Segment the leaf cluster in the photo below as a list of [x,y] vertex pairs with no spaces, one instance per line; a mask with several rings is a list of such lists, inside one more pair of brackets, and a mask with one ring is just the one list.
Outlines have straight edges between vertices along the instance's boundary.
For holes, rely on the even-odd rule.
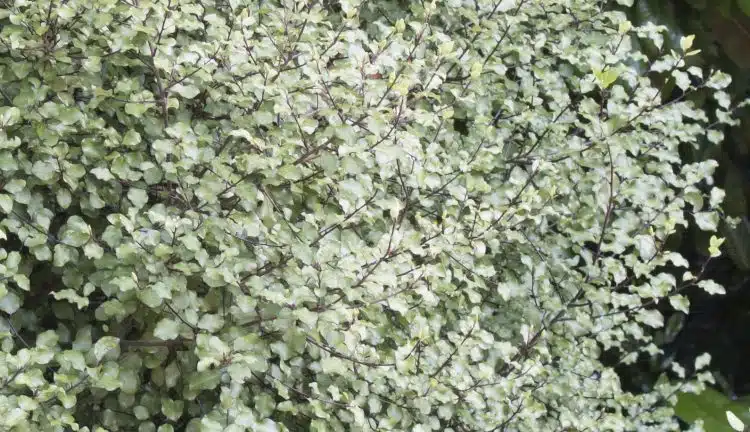
[[[616,374],[599,360],[603,349],[619,351],[627,363],[656,350],[648,331],[664,325],[655,303],[664,300],[680,311],[690,307],[681,291],[695,284],[715,294],[724,289],[695,269],[679,278],[658,269],[688,264],[664,245],[677,226],[692,223],[712,233],[720,220],[723,191],[711,186],[715,162],[682,163],[678,149],[711,138],[714,125],[733,124],[736,105],[723,90],[731,79],[724,74],[685,66],[686,51],[661,50],[665,28],[652,25],[633,27],[599,1],[476,0],[471,2],[170,0],[18,1],[0,6],[0,239],[0,428],[11,431],[280,431],[409,430],[418,431],[661,430],[676,428],[670,405],[678,391],[700,391],[709,375],[674,368],[683,379],[638,396],[622,391]],[[686,92],[709,89],[722,108],[709,114],[683,99],[663,102],[650,77],[659,72]],[[654,60],[633,49],[633,40],[649,41],[662,51]],[[714,239],[711,255],[719,255],[720,239]]]

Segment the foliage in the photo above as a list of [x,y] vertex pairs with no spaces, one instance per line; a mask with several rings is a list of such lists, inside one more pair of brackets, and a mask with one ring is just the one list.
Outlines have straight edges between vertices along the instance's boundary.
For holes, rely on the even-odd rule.
[[[730,73],[733,78],[731,86],[726,89],[727,93],[739,97],[750,94],[750,63],[746,54],[750,43],[747,32],[750,27],[750,18],[743,16],[743,11],[750,3],[742,0],[721,0],[708,2],[704,0],[638,0],[628,12],[631,20],[641,25],[649,22],[668,26],[670,35],[665,38],[665,45],[671,48],[678,46],[678,40],[685,34],[696,34],[696,46],[702,50],[701,55],[690,59],[695,66],[710,65]],[[687,152],[687,161],[716,159],[720,166],[715,175],[716,184],[726,190],[727,196],[724,210],[729,216],[744,217],[750,212],[747,204],[750,193],[750,181],[746,167],[750,158],[750,136],[741,128],[724,127],[719,130],[727,137],[720,148],[707,143]],[[745,227],[733,228],[723,225],[720,230],[727,239],[727,253],[739,271],[735,281],[726,281],[733,285],[744,279],[750,269],[750,234]],[[687,249],[692,244],[704,244],[708,238],[702,233],[685,233],[680,239]],[[713,109],[714,100],[701,92],[695,92],[689,99],[705,109]],[[740,116],[745,122],[750,116],[746,110]],[[672,89],[666,86],[665,91],[670,94]]]
[[[593,0],[400,2],[116,0],[16,1],[0,8],[1,89],[0,136],[1,284],[0,425],[8,431],[138,431],[417,430],[676,430],[672,407],[676,393],[700,391],[708,380],[706,356],[687,371],[675,363],[676,382],[663,382],[646,395],[623,392],[616,374],[599,360],[604,351],[618,353],[626,363],[657,350],[648,330],[664,326],[657,302],[688,311],[682,290],[695,285],[715,295],[724,291],[664,244],[679,225],[715,233],[724,192],[712,185],[713,161],[682,163],[678,149],[708,140],[718,145],[722,136],[713,128],[735,123],[726,74],[686,66],[693,40],[684,37],[678,50],[663,49],[664,26],[632,26],[622,15]],[[720,108],[706,112],[684,98],[663,102],[652,74],[674,81],[687,95],[702,88],[710,91]],[[652,44],[659,56],[648,60],[632,43]],[[721,240],[712,237],[710,255],[718,257]]]
[[[747,284],[750,279],[750,223],[747,216],[750,210],[747,205],[750,194],[750,170],[750,137],[747,127],[726,126],[719,129],[725,137],[720,147],[707,142],[681,153],[685,162],[713,159],[720,163],[714,174],[715,185],[727,191],[722,211],[727,215],[744,219],[737,226],[720,223],[720,232],[725,239],[724,256],[708,265],[704,274],[708,277],[714,277],[727,287],[728,296],[722,299],[710,298],[695,290],[688,293],[695,309],[675,340],[665,347],[665,356],[652,360],[652,373],[641,374],[637,381],[654,382],[664,358],[674,358],[688,363],[699,353],[705,350],[712,353],[712,371],[722,391],[729,395],[750,393],[750,378],[743,360],[748,354],[741,329],[748,325],[747,310],[750,305]],[[750,94],[750,63],[746,54],[750,45],[750,17],[744,16],[741,1],[733,0],[710,1],[700,0],[637,0],[627,12],[633,23],[644,24],[648,22],[667,25],[670,35],[665,38],[665,45],[671,48],[678,48],[680,37],[686,34],[696,34],[695,47],[701,50],[701,55],[690,58],[690,64],[697,66],[710,65],[729,73],[733,78],[731,85],[724,90],[734,98]],[[679,231],[670,239],[670,244],[685,255],[689,262],[701,263],[711,234],[692,229]],[[687,98],[704,110],[716,109],[716,101],[707,93],[695,92]],[[664,97],[680,97],[679,89],[674,90],[667,85],[663,87]],[[750,113],[745,109],[736,113],[745,125],[750,118]],[[631,368],[628,372],[642,371],[647,368]],[[635,377],[635,373],[627,373],[628,378]],[[721,421],[726,424],[722,412]]]

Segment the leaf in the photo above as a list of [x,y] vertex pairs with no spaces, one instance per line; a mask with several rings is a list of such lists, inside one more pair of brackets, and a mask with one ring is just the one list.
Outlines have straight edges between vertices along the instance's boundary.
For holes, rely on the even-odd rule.
[[680,294],[676,294],[669,297],[670,305],[676,310],[685,313],[689,313],[689,300],[684,296]]
[[403,33],[405,29],[405,23],[403,19],[399,19],[395,24],[394,27],[397,33]]
[[224,324],[224,320],[218,315],[214,314],[204,314],[200,319],[197,325],[198,328],[205,330],[212,333],[217,331],[221,329]]
[[703,369],[710,364],[711,360],[711,355],[708,353],[704,353],[700,355],[695,359],[694,367],[696,371]]
[[618,28],[618,33],[623,34],[625,34],[629,32],[632,28],[632,24],[630,21],[624,20],[619,23]]
[[184,408],[184,402],[181,400],[174,400],[166,398],[162,399],[161,406],[161,411],[169,420],[173,421],[177,421],[181,416],[183,412]]
[[75,370],[81,371],[85,370],[86,366],[86,362],[84,356],[80,351],[74,350],[67,350],[62,352],[60,356],[63,364],[67,363]]
[[21,298],[12,292],[6,292],[0,299],[0,309],[7,314],[10,315],[14,314],[21,306]]
[[152,143],[152,148],[157,151],[166,154],[173,154],[175,147],[174,143],[170,140],[164,139],[156,140]]
[[32,64],[28,62],[19,61],[17,62],[11,62],[11,69],[17,78],[21,79],[25,78],[29,74],[32,69]]
[[137,132],[133,130],[128,130],[123,137],[122,142],[124,146],[130,147],[134,147],[138,145],[141,141],[141,135]]
[[745,430],[745,426],[744,422],[737,417],[734,413],[730,411],[726,411],[726,414],[727,420],[729,424],[735,431],[742,432]]
[[682,50],[686,52],[687,51],[692,47],[695,36],[693,35],[687,35],[689,36],[684,36],[680,38],[680,46]]
[[51,330],[46,331],[42,332],[38,335],[36,339],[35,344],[38,348],[48,348],[55,347],[59,340],[59,336],[55,331]]
[[316,120],[308,118],[304,118],[300,123],[301,128],[303,132],[307,134],[311,134],[315,132],[318,127],[318,123]]
[[175,362],[171,362],[164,370],[164,375],[165,383],[167,388],[171,388],[175,386],[177,382],[181,375],[179,367]]
[[483,64],[478,62],[476,62],[471,65],[470,72],[470,76],[472,80],[476,80],[480,77],[483,70]]
[[149,198],[147,193],[145,190],[138,188],[130,188],[127,195],[129,201],[133,204],[135,208],[139,209],[143,208],[146,203],[148,202]]
[[84,308],[89,305],[89,299],[78,294],[79,293],[72,289],[65,289],[61,290],[52,292],[53,297],[57,300],[65,300],[77,306],[79,310]]
[[148,185],[153,185],[157,184],[161,181],[163,177],[163,173],[158,167],[154,166],[147,169],[143,172],[143,177]]
[[664,319],[661,313],[657,310],[648,310],[642,309],[637,313],[636,318],[638,321],[643,323],[651,327],[655,328],[659,328],[663,327],[664,323]]
[[674,70],[671,75],[676,79],[675,83],[680,89],[684,91],[688,89],[691,85],[690,79],[687,73],[679,70]]
[[196,252],[201,249],[201,244],[197,237],[191,234],[184,236],[181,240],[183,244],[189,251]]
[[724,108],[725,109],[729,109],[729,108],[731,104],[731,98],[729,94],[727,92],[723,91],[718,91],[713,94],[713,95],[720,107]]
[[637,235],[635,238],[635,245],[638,251],[640,257],[644,260],[648,260],[652,258],[656,253],[656,245],[654,239],[649,235]]
[[184,85],[180,83],[174,85],[170,90],[174,92],[187,99],[191,99],[198,95],[200,91],[196,86],[190,85]]
[[84,246],[91,238],[91,229],[87,223],[79,216],[71,216],[67,221],[62,232],[61,239],[65,245],[76,247]]
[[35,162],[32,166],[32,172],[36,177],[45,182],[48,182],[54,178],[58,170],[57,164],[52,161],[47,160],[43,161],[39,161]]
[[107,167],[97,167],[93,168],[90,172],[98,179],[103,181],[107,181],[111,180],[115,178]]
[[711,188],[709,203],[711,207],[715,208],[719,207],[724,200],[726,195],[725,190],[717,187]]
[[217,369],[211,369],[193,374],[189,379],[188,386],[191,390],[212,390],[218,385],[221,377],[221,370]]
[[7,214],[10,214],[13,208],[13,204],[14,200],[13,200],[12,196],[11,196],[7,194],[0,194],[0,210]]
[[180,324],[176,321],[168,318],[164,318],[158,322],[154,331],[154,336],[160,339],[165,340],[171,340],[179,338]]
[[147,104],[141,103],[134,103],[130,102],[125,104],[125,112],[130,115],[138,118],[142,116],[149,108]]
[[74,108],[62,108],[57,116],[58,121],[65,125],[72,125],[76,123],[81,120],[83,116],[79,110]]
[[609,68],[605,70],[598,69],[594,69],[593,73],[597,81],[601,88],[605,89],[609,87],[618,79],[619,75],[619,71],[612,68]]
[[137,294],[139,299],[146,305],[153,309],[161,305],[163,301],[161,297],[158,294],[158,293],[151,289],[143,289],[139,290]]
[[717,257],[721,255],[720,247],[724,243],[725,239],[716,237],[712,235],[709,241],[709,252],[711,257]]
[[699,287],[709,294],[716,295],[721,295],[726,294],[724,287],[717,283],[712,280],[702,280],[697,283],[698,288]]
[[114,337],[110,336],[104,336],[98,340],[95,344],[93,348],[94,356],[99,363],[103,358],[107,354],[115,350],[119,350],[119,338]]
[[56,197],[57,202],[63,209],[67,209],[71,205],[72,201],[72,195],[69,190],[63,187],[57,190]]
[[21,111],[16,107],[0,107],[0,124],[4,127],[10,126],[16,124],[21,117]]
[[697,225],[702,231],[715,232],[719,221],[719,216],[717,212],[712,211],[708,212],[698,212],[693,214],[694,218]]
[[92,259],[98,259],[102,258],[104,252],[103,248],[94,242],[89,242],[84,247],[84,254],[87,258]]
[[443,43],[438,46],[438,55],[442,56],[446,56],[454,51],[455,41],[450,40],[448,41]]
[[141,421],[146,420],[150,415],[148,409],[144,406],[140,405],[133,407],[133,414],[135,418]]
[[327,357],[320,360],[321,368],[325,374],[336,374],[345,375],[348,370],[342,360],[338,358],[334,357]]

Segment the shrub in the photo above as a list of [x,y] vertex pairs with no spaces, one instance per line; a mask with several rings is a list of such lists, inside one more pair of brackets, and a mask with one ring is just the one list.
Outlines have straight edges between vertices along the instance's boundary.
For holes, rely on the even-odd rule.
[[[388,1],[96,0],[6,0],[0,10],[0,125],[0,233],[4,241],[0,254],[0,426],[9,431],[289,431],[398,430],[428,431],[661,430],[677,428],[670,405],[676,391],[698,391],[710,377],[704,373],[673,366],[679,378],[638,396],[622,390],[617,375],[601,361],[603,351],[617,352],[626,363],[656,350],[650,329],[664,326],[657,302],[687,313],[686,286],[721,293],[722,287],[685,270],[686,260],[664,246],[669,234],[693,221],[701,230],[716,231],[724,191],[711,187],[715,161],[681,164],[678,147],[721,141],[721,126],[734,123],[725,74],[688,67],[691,38],[682,39],[683,50],[646,58],[635,43],[661,48],[664,27],[632,27],[621,14],[594,0],[448,0],[438,3]],[[688,97],[698,92],[714,95],[716,112],[697,110]],[[683,95],[664,102],[658,80],[675,80]],[[711,254],[716,257],[721,240],[713,238]]]

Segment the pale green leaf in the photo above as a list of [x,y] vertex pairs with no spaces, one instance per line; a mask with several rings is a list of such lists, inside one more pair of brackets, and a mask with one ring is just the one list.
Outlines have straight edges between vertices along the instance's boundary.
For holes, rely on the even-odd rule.
[[174,92],[187,99],[191,99],[198,95],[200,91],[196,86],[190,85],[184,85],[179,83],[174,85],[170,90]]
[[94,355],[97,361],[101,361],[104,357],[106,355],[114,351],[119,351],[119,338],[111,336],[104,336],[97,341],[94,345],[93,349]]
[[177,339],[180,333],[180,323],[174,320],[167,318],[162,318],[157,324],[154,330],[154,336],[160,339],[164,340],[168,340]]

